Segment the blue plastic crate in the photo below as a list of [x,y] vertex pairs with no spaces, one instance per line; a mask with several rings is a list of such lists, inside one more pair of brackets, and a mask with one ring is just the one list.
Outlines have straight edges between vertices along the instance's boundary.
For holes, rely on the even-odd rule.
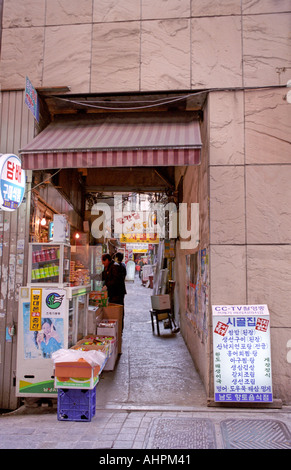
[[94,388],[89,390],[77,389],[58,389],[58,393],[57,410],[58,420],[63,421],[91,421],[91,420],[95,414],[96,408],[96,385]]

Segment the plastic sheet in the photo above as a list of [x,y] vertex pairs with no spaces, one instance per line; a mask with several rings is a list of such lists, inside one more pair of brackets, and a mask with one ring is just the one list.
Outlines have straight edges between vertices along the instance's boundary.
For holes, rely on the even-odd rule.
[[102,366],[106,358],[105,354],[103,352],[95,350],[86,351],[69,349],[59,349],[52,354],[52,358],[54,363],[63,362],[76,362],[82,359],[88,363],[93,367],[97,365]]

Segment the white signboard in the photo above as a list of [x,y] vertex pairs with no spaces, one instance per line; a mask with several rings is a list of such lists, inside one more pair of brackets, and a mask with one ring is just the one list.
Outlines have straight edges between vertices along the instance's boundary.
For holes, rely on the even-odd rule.
[[20,158],[13,154],[0,154],[0,209],[7,211],[14,211],[19,207],[23,200],[26,180],[25,171],[21,167],[21,163]]
[[213,323],[214,386],[214,397],[216,402],[249,402],[264,403],[273,401],[272,386],[271,363],[270,324],[269,313],[267,305],[212,305]]

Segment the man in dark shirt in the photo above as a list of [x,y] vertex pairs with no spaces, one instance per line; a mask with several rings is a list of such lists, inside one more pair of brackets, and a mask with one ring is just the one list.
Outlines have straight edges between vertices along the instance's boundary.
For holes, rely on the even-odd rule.
[[109,302],[124,305],[124,297],[126,293],[125,283],[124,278],[121,268],[119,264],[114,262],[109,254],[102,254],[102,263],[104,267],[104,270],[102,274],[102,279],[108,291]]
[[117,252],[115,256],[115,260],[117,264],[118,263],[121,269],[122,274],[125,280],[125,278],[127,273],[126,268],[126,266],[124,262],[123,261],[123,254],[121,252]]

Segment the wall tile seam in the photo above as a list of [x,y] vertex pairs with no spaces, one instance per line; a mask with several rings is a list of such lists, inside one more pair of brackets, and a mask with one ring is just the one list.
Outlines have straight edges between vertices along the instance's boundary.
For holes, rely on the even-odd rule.
[[[142,75],[141,71],[142,67],[142,32],[143,34],[142,27],[142,20],[140,17],[139,24],[140,31],[139,36],[139,57],[138,76],[138,83],[139,91],[143,90],[142,89]],[[140,0],[140,7],[141,17],[142,15],[142,0]]]
[[219,243],[215,243],[210,241],[209,244],[209,246],[214,246],[212,247],[218,246],[216,247],[227,246],[231,246],[252,247],[279,247],[284,246],[288,247],[291,246],[291,242],[289,243],[243,243],[222,243],[224,242]]
[[268,163],[247,163],[231,164],[233,163],[227,164],[224,163],[220,164],[209,164],[209,168],[219,168],[223,167],[227,168],[234,167],[247,167],[245,168],[252,167],[266,167],[273,166],[271,167],[278,166],[290,166],[291,164],[291,163],[285,162],[279,163],[281,162],[272,162]]
[[[291,13],[291,10],[285,10],[287,11],[274,12],[244,13],[246,12],[239,13],[225,14],[203,15],[190,15],[174,17],[143,18],[130,19],[110,21],[93,21],[70,23],[50,23],[44,22],[43,24],[35,25],[16,25],[8,26],[2,25],[2,30],[13,29],[21,29],[19,28],[27,29],[37,27],[46,27],[69,26],[79,25],[98,24],[115,24],[135,22],[169,21],[173,21],[187,19],[187,20],[204,18],[218,18],[241,17],[250,17],[270,15],[285,15]],[[3,24],[5,20],[3,17]]]
[[[91,33],[90,42],[91,40],[90,49],[90,55],[89,74],[89,82],[88,86],[89,90],[89,93],[92,93],[92,76],[93,58],[93,37],[94,33],[93,24],[92,22],[91,29]],[[92,0],[92,17],[93,19],[94,7],[94,3]]]

